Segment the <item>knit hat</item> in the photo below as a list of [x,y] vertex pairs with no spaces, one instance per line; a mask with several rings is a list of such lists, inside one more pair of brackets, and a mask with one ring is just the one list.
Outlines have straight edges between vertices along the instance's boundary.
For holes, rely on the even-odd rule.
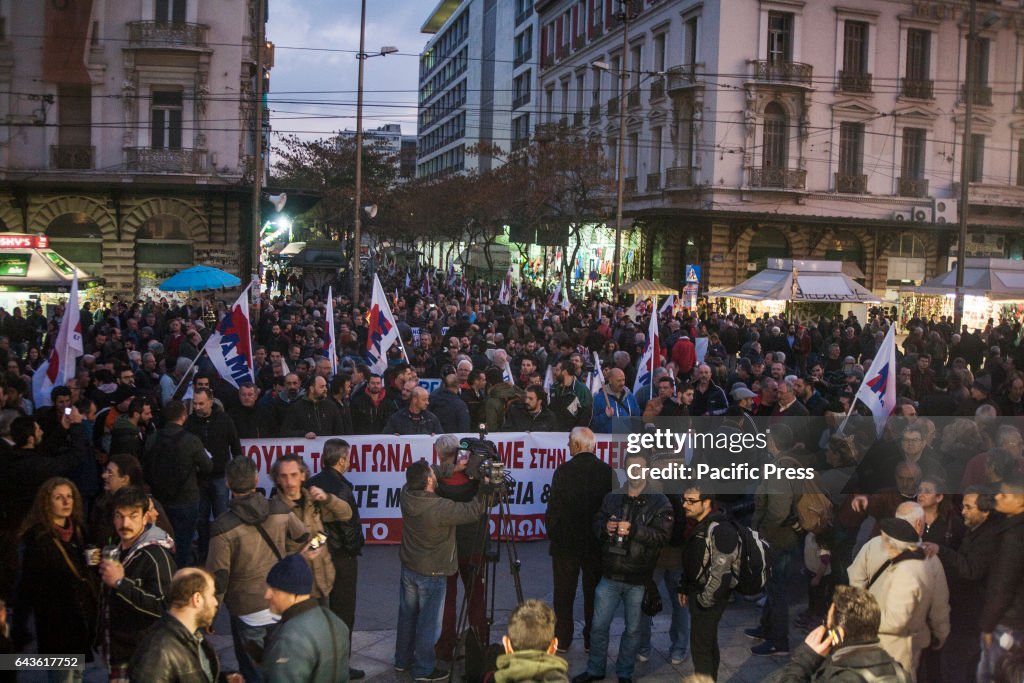
[[305,559],[299,554],[293,554],[287,556],[276,563],[267,575],[266,583],[272,588],[287,593],[295,595],[311,595],[313,584],[313,575]]
[[894,540],[907,543],[917,543],[921,540],[916,530],[908,521],[897,518],[888,518],[881,521],[880,525],[881,531]]

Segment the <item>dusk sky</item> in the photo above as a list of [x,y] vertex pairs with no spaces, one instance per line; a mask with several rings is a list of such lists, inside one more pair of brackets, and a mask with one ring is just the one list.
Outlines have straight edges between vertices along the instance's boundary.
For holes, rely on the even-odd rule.
[[[328,135],[339,130],[355,128],[357,72],[360,8],[359,0],[271,0],[267,36],[276,46],[275,65],[271,72],[270,108],[274,133],[302,132],[315,136]],[[400,53],[366,60],[364,83],[364,130],[390,123],[400,123],[404,134],[415,134],[418,56],[429,36],[420,32],[419,28],[435,5],[435,0],[367,0],[366,51],[373,54],[383,46],[396,46]]]

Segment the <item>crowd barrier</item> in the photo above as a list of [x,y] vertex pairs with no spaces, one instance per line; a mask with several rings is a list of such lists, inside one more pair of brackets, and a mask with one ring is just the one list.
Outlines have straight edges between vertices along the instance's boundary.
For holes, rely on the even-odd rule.
[[[408,465],[422,458],[432,463],[438,462],[433,446],[436,436],[363,435],[342,437],[351,445],[350,470],[346,476],[353,483],[367,543],[376,544],[400,543],[402,524],[399,496],[405,481],[404,472]],[[538,540],[546,538],[545,514],[553,471],[569,457],[567,432],[507,432],[490,434],[486,437],[494,443],[505,468],[516,482],[511,496],[509,524],[513,525],[516,538],[520,540]],[[312,439],[297,438],[242,440],[244,453],[257,464],[262,488],[269,492],[274,487],[270,474],[273,461],[285,453],[295,453],[302,456],[314,475],[322,470],[320,458],[324,442],[332,436]],[[625,452],[625,442],[607,433],[596,436],[596,456],[618,470]],[[491,532],[496,533],[496,518],[491,516]]]

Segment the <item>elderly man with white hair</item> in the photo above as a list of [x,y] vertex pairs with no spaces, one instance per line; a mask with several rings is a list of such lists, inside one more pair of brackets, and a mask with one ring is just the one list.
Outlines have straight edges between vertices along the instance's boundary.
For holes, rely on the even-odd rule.
[[928,647],[941,648],[950,631],[949,591],[943,567],[937,557],[927,557],[921,547],[920,538],[924,528],[924,509],[916,502],[907,502],[898,506],[895,517],[881,521],[881,536],[871,539],[860,551],[848,571],[851,586],[868,589],[877,599],[883,611],[879,635],[881,646],[909,672],[915,672],[923,650]]

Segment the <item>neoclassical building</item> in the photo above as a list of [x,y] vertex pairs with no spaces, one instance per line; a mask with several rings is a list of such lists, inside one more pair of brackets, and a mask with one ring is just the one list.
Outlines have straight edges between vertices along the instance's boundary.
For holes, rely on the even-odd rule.
[[[108,293],[147,293],[167,275],[194,264],[210,264],[248,279],[251,226],[250,198],[253,168],[254,90],[256,74],[257,1],[144,0],[130,3],[94,0],[37,3],[0,0],[0,115],[6,125],[0,127],[0,230],[47,234],[54,249],[86,271],[105,280]],[[269,49],[263,62],[273,61]]]
[[[541,0],[536,3],[540,35],[537,118],[543,125],[602,143],[614,165],[622,122],[627,216],[648,235],[648,270],[667,284],[681,286],[686,263],[703,265],[702,289],[731,287],[764,267],[769,257],[839,259],[859,265],[865,286],[892,300],[899,288],[947,271],[956,249],[965,109],[967,0],[645,0]],[[1019,3],[979,2],[971,149],[968,256],[1024,258],[1024,84],[1024,12]],[[629,11],[625,51],[619,13],[626,4]]]

